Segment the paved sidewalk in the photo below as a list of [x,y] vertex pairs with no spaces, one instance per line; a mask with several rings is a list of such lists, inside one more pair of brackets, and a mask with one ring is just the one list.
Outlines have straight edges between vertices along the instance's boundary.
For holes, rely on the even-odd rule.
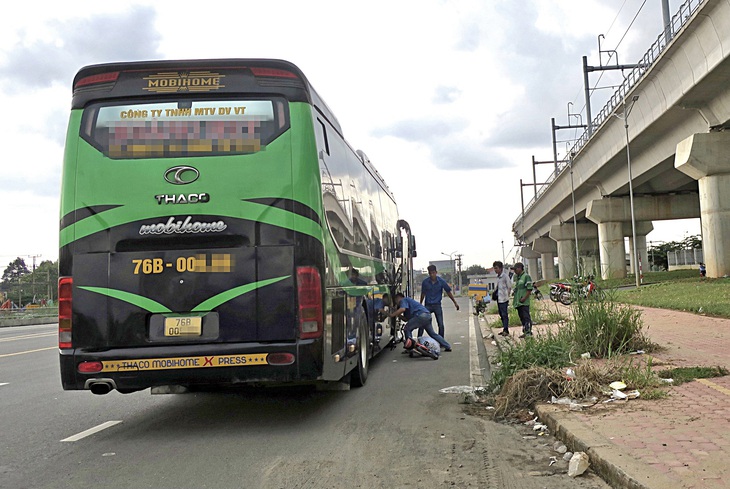
[[[537,405],[537,412],[543,422],[574,451],[585,451],[589,455],[593,469],[614,487],[659,489],[676,488],[711,489],[730,488],[730,376],[720,378],[702,379],[671,388],[669,398],[661,400],[635,400],[619,403],[599,404],[583,412],[570,412],[563,406]],[[683,366],[722,366],[730,369],[730,320],[705,317],[694,314],[650,308],[640,308],[643,312],[644,325],[651,340],[667,349],[652,355],[662,369]],[[488,348],[494,348],[488,335],[500,331],[480,321]],[[514,328],[514,335],[518,334],[520,328]]]

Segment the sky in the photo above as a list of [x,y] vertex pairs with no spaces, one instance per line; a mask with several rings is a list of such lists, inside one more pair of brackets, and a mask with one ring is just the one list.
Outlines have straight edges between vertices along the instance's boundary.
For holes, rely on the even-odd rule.
[[[184,0],[94,2],[70,0],[62,2],[21,2],[0,18],[0,103],[5,117],[0,118],[0,217],[0,266],[20,257],[27,262],[58,259],[59,195],[63,149],[71,99],[71,83],[76,72],[86,64],[161,59],[232,58],[281,58],[300,67],[337,117],[352,147],[364,150],[396,196],[401,218],[408,220],[419,245],[416,266],[424,269],[430,262],[461,254],[464,269],[472,265],[490,266],[493,260],[515,261],[513,226],[521,211],[520,179],[532,183],[532,155],[539,161],[552,160],[551,117],[561,126],[585,119],[582,56],[592,65],[599,64],[599,34],[602,51],[617,51],[620,64],[636,63],[662,31],[661,0],[430,0],[308,1],[269,0],[257,2],[219,0],[206,9],[201,3]],[[700,233],[699,219],[656,222],[648,242],[675,241]],[[590,75],[592,114],[596,114],[621,81],[619,70]],[[580,132],[559,131],[558,158],[562,157]],[[550,165],[538,166],[537,182],[547,178]],[[683,2],[669,0],[672,15]],[[524,186],[525,204],[533,190]],[[616,63],[603,53],[602,64]]]

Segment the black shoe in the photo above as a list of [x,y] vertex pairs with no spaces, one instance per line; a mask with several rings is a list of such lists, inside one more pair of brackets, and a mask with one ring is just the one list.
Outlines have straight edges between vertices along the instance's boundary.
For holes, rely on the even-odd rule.
[[444,351],[447,352],[451,352],[452,350],[452,348],[444,348]]
[[526,332],[528,333],[524,333],[519,336],[519,338],[531,337],[532,335],[532,333],[530,332]]
[[509,336],[509,332],[504,330],[498,333],[501,336]]

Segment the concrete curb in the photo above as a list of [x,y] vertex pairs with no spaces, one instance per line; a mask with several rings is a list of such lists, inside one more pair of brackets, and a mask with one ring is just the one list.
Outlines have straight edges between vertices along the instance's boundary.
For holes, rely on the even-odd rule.
[[[563,407],[547,404],[537,404],[535,408],[536,413],[541,421],[547,425],[553,435],[562,442],[573,452],[584,452],[589,456],[591,469],[596,473],[608,484],[617,489],[665,489],[673,487],[681,487],[678,481],[669,479],[666,475],[644,463],[636,461],[617,445],[594,432]],[[497,349],[501,350],[504,339],[493,334],[488,325],[483,322],[479,322],[482,330],[482,335],[485,343],[494,340]]]

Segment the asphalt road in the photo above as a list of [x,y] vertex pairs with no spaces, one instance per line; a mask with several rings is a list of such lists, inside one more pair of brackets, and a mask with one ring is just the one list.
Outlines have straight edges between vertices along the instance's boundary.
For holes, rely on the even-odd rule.
[[554,475],[557,471],[547,471],[550,455],[545,447],[549,440],[525,440],[514,426],[496,423],[474,413],[474,406],[458,404],[458,395],[439,393],[440,388],[483,382],[480,369],[486,366],[484,346],[466,299],[459,299],[463,309],[458,314],[450,303],[444,303],[448,337],[454,352],[444,353],[438,361],[401,355],[401,347],[383,352],[373,362],[366,387],[343,392],[279,389],[240,390],[235,392],[150,395],[149,390],[127,395],[114,392],[102,397],[79,391],[62,391],[59,378],[56,325],[0,328],[0,488],[195,488],[460,487],[509,488],[608,487],[595,477],[579,480]]

